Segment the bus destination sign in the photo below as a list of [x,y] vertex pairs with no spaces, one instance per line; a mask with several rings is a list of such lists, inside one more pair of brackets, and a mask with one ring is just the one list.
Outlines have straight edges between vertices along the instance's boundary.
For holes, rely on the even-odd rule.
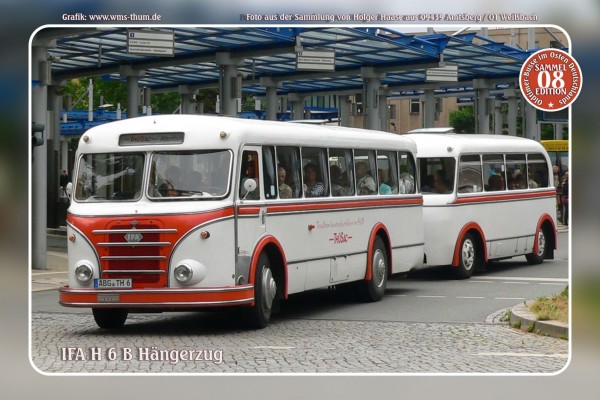
[[163,133],[129,134],[123,134],[119,136],[119,146],[133,146],[156,145],[169,145],[182,144],[184,140],[184,132],[161,132]]

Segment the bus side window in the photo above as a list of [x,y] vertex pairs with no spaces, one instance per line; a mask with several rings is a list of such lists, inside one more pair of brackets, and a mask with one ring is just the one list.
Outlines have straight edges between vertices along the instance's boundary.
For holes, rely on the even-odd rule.
[[483,177],[486,191],[501,191],[506,189],[505,166],[503,156],[502,154],[483,154]]
[[528,154],[527,159],[529,183],[529,188],[548,187],[549,179],[549,175],[547,163],[545,157],[541,154]]
[[405,193],[406,189],[403,183],[399,182],[398,175],[397,157],[396,152],[388,151],[377,151],[377,163],[379,182],[379,193],[384,195],[387,194],[392,194]]
[[327,170],[327,153],[326,149],[318,148],[303,148],[302,151],[303,177],[303,188],[305,197],[321,197],[329,195],[329,182]]
[[350,196],[354,194],[354,184],[353,172],[352,151],[347,149],[330,149],[329,154],[329,164],[331,184],[331,192],[332,196]]
[[277,172],[275,162],[275,152],[274,147],[270,146],[263,146],[263,176],[264,194],[266,199],[273,199],[277,197]]
[[399,155],[400,175],[399,177],[401,185],[404,186],[406,194],[412,194],[416,193],[415,176],[416,172],[415,163],[413,156],[409,153],[400,152]]
[[[301,162],[299,148],[295,147],[290,147],[278,146],[276,150],[277,161],[279,196],[281,198],[298,198],[302,197],[301,171]],[[279,178],[281,175],[282,179]],[[290,190],[288,191],[288,186]]]
[[527,189],[527,167],[524,154],[506,154],[506,176],[507,186],[509,190]]
[[357,193],[360,195],[368,195],[377,193],[377,169],[375,156],[375,152],[371,150],[355,150],[355,159],[356,183]]
[[[255,151],[244,151],[242,157],[242,165],[240,173],[240,183],[239,194],[241,199],[255,200],[260,199],[258,165],[258,153]],[[256,189],[253,191],[248,193],[244,187],[244,182],[249,179],[252,179],[256,181],[257,185]]]
[[457,189],[458,187],[458,193],[463,193],[482,192],[482,182],[481,161],[479,155],[462,155],[460,158]]

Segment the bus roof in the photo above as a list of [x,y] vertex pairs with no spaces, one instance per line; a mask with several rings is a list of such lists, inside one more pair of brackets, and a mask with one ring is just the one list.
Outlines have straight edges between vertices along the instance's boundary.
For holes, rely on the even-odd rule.
[[408,134],[419,133],[436,133],[440,134],[445,133],[454,133],[454,128],[452,127],[435,127],[433,128],[418,128],[407,132]]
[[[161,147],[168,150],[209,149],[230,148],[236,150],[243,144],[273,144],[293,146],[332,147],[349,147],[371,149],[376,148],[405,149],[415,153],[416,149],[415,143],[403,136],[385,132],[345,127],[305,124],[292,124],[283,122],[243,119],[221,116],[191,115],[176,114],[138,117],[105,124],[89,129],[81,138],[78,151],[88,153],[96,153],[122,151],[155,151]],[[134,139],[124,142],[121,137],[126,133]],[[180,140],[183,131],[183,144]]]
[[543,147],[536,141],[529,139],[511,136],[499,135],[477,134],[432,134],[428,135],[414,134],[407,134],[403,136],[410,138],[417,144],[418,157],[435,157],[450,156],[454,157],[462,153],[469,153],[486,152],[490,153],[499,152],[545,152]]

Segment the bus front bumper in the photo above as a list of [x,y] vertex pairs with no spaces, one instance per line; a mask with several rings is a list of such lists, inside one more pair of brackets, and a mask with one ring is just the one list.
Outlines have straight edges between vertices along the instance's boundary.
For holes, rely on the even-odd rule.
[[161,309],[188,308],[202,308],[247,305],[252,305],[254,301],[254,285],[241,285],[233,287],[201,288],[191,288],[187,289],[177,288],[135,289],[104,289],[72,288],[66,286],[59,289],[59,305],[70,307],[117,308],[138,308]]

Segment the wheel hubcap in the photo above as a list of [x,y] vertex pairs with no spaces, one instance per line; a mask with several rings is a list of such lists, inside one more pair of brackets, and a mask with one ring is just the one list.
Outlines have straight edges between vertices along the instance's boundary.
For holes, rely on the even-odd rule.
[[545,236],[541,230],[539,233],[538,231],[538,242],[537,240],[538,248],[537,255],[541,257],[544,254],[545,250],[545,245],[546,241],[545,240]]
[[475,260],[475,249],[473,244],[470,240],[466,240],[463,244],[462,249],[462,263],[465,270],[469,270],[473,267]]
[[262,272],[262,297],[263,303],[266,309],[270,309],[272,306],[273,300],[276,294],[276,283],[274,278],[270,269],[266,267],[263,267]]
[[381,287],[383,284],[385,278],[386,268],[385,258],[383,252],[379,249],[375,251],[373,259],[373,279],[377,287]]

